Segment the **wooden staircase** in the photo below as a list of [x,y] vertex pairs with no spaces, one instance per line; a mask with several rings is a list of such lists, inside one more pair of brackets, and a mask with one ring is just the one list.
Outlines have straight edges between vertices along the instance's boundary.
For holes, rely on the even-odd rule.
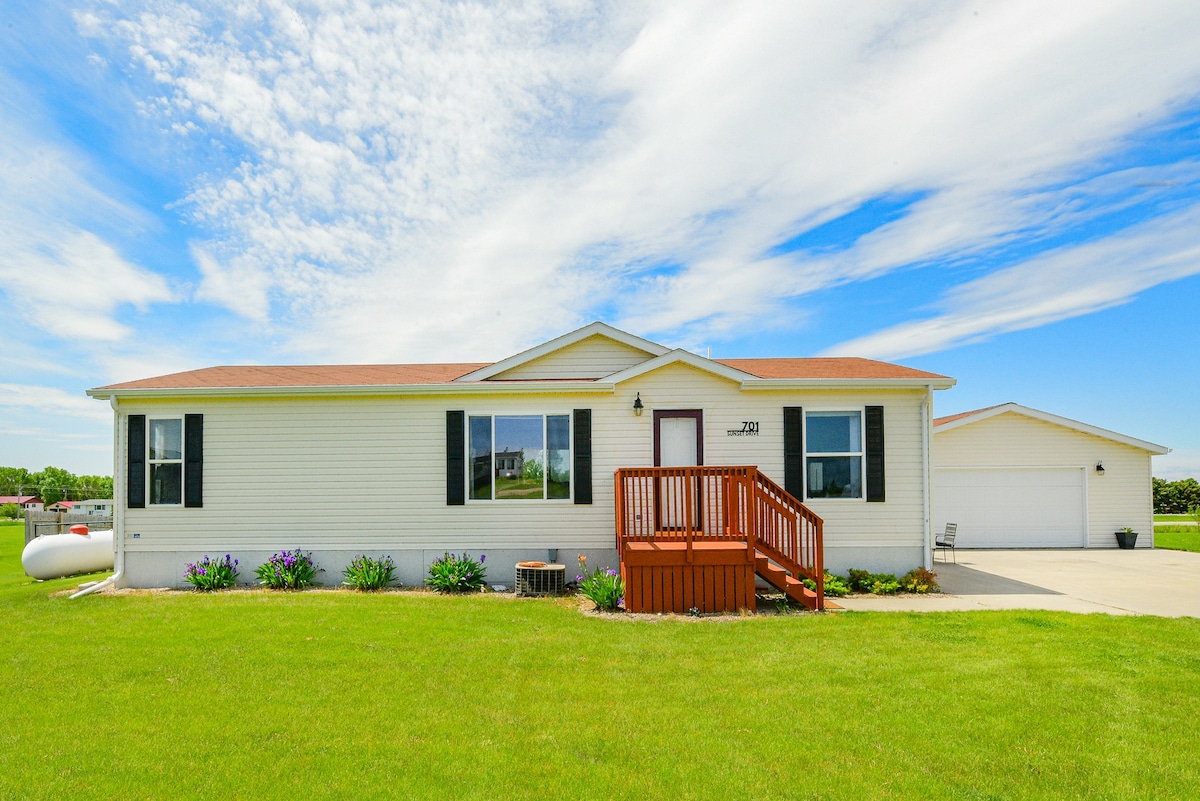
[[819,603],[817,593],[804,585],[801,579],[796,578],[781,567],[772,563],[768,557],[756,553],[755,564],[755,573],[790,598],[810,609],[814,610],[824,607]]
[[[739,608],[754,609],[754,574],[758,576],[810,610],[824,610],[822,520],[797,499],[752,466],[722,467],[623,468],[616,471],[617,541],[627,589],[626,606],[631,611],[735,611]],[[811,579],[816,590],[804,586],[803,579]]]

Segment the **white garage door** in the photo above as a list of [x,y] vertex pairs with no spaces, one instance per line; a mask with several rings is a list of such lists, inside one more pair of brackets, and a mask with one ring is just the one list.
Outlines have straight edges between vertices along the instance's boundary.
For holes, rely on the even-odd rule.
[[963,548],[1084,547],[1086,537],[1086,521],[1084,471],[1077,468],[1006,468],[1002,469],[940,468],[935,471],[934,503],[935,531],[942,532],[946,522],[958,523],[956,544]]

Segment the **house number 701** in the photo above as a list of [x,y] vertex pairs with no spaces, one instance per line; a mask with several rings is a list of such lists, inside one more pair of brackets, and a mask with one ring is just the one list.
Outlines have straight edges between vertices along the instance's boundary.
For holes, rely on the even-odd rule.
[[759,422],[743,421],[741,430],[743,434],[759,434]]

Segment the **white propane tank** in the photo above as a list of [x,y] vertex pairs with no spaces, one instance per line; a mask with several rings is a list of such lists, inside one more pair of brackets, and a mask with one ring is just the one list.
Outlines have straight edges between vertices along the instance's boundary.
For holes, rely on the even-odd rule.
[[26,574],[37,579],[48,579],[112,569],[114,565],[113,530],[90,532],[85,525],[71,526],[71,533],[40,536],[29,542],[23,551],[21,561]]

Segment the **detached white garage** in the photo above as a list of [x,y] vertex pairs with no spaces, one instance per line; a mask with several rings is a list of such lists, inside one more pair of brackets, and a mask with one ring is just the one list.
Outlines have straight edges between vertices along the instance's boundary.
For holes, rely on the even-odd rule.
[[957,544],[959,548],[1048,548],[1117,547],[1115,532],[1127,526],[1139,532],[1137,547],[1153,547],[1151,456],[1169,452],[1165,447],[1012,403],[936,419],[933,428],[933,530],[941,532],[947,522],[958,523]]

